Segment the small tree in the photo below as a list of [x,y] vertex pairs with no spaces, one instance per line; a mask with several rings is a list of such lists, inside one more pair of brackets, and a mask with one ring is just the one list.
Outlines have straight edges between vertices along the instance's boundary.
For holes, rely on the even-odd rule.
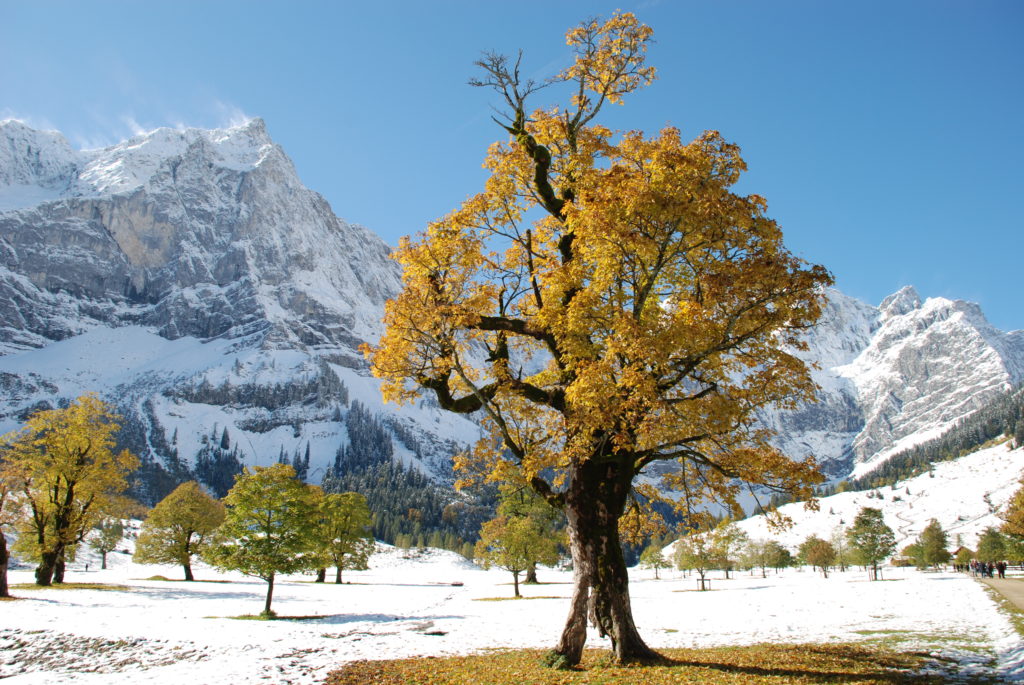
[[834,563],[836,556],[835,550],[831,543],[820,538],[812,535],[805,540],[800,547],[800,556],[806,563],[821,570],[825,578],[828,578],[828,569]]
[[706,574],[719,561],[719,550],[712,531],[705,528],[685,537],[680,538],[676,543],[674,558],[678,570],[692,570],[698,574],[698,585],[700,591],[706,591]]
[[190,481],[180,485],[159,503],[150,513],[143,525],[133,559],[138,564],[177,564],[183,567],[185,581],[194,580],[191,565],[192,558],[201,552],[203,546],[214,532],[225,521],[225,508],[223,504],[209,495],[196,481]]
[[[564,520],[562,514],[530,488],[524,485],[504,484],[499,489],[499,502],[497,513],[504,516],[529,518],[540,536],[549,536],[562,542],[564,535],[559,533],[559,526]],[[525,584],[535,584],[539,582],[536,574],[538,559],[530,560],[526,570]]]
[[836,553],[835,564],[841,572],[846,572],[848,567],[852,562],[852,553],[848,544],[847,537],[847,530],[844,526],[840,525],[833,529],[829,541],[832,545]]
[[659,580],[659,570],[664,569],[671,568],[669,561],[664,557],[663,550],[661,545],[652,543],[645,548],[641,554],[639,560],[639,565],[645,569],[653,569],[655,573],[655,578]]
[[715,567],[725,572],[725,578],[729,579],[729,573],[736,564],[736,560],[745,546],[749,543],[749,538],[745,532],[729,520],[725,520],[716,527],[712,534],[714,547],[714,553],[716,558]]
[[955,559],[955,562],[961,571],[967,569],[971,561],[974,557],[974,553],[969,548],[961,547],[957,552]]
[[6,455],[9,486],[17,490],[26,515],[20,522],[19,547],[38,561],[35,577],[37,585],[51,585],[58,567],[94,524],[103,517],[116,502],[116,496],[128,487],[127,477],[138,465],[138,460],[126,451],[115,453],[114,434],[120,429],[111,407],[93,395],[83,395],[64,409],[41,411],[31,415],[22,430],[0,437]]
[[990,527],[983,531],[979,538],[977,554],[979,561],[983,562],[992,563],[1004,559],[1005,555],[1005,547],[1003,535],[996,528]]
[[528,569],[531,563],[539,563],[549,565],[556,563],[558,559],[558,544],[556,539],[543,533],[529,517],[511,516],[500,516],[483,524],[473,557],[486,569],[493,565],[512,573],[514,581],[514,597],[520,597],[519,584],[519,574]]
[[921,562],[925,566],[937,567],[948,562],[952,554],[947,550],[948,536],[936,519],[933,518],[918,537],[917,543],[920,547]]
[[773,540],[768,542],[769,565],[775,569],[777,573],[782,569],[791,567],[794,563],[794,559],[791,551],[779,543]]
[[916,542],[907,545],[900,550],[902,556],[909,560],[917,569],[921,570],[927,567],[923,557],[923,551],[919,541],[914,541]]
[[276,464],[269,467],[248,468],[239,476],[225,499],[227,511],[224,523],[218,531],[218,541],[205,547],[203,556],[212,565],[263,579],[268,583],[265,604],[261,616],[274,617],[271,607],[276,574],[292,573],[316,568],[319,560],[315,553],[313,536],[317,522],[317,512],[312,489],[296,479],[294,469],[288,464]]
[[317,545],[321,547],[324,558],[336,568],[335,584],[342,583],[342,569],[366,570],[369,557],[374,553],[375,545],[372,533],[372,522],[371,515],[365,496],[355,492],[323,494],[319,499],[318,505],[320,524],[316,534]]
[[103,519],[95,526],[93,535],[89,540],[89,546],[101,555],[101,569],[105,570],[107,568],[106,559],[107,554],[113,551],[118,543],[123,539],[124,533],[124,527],[121,521],[117,519]]
[[871,568],[871,580],[879,580],[879,563],[891,556],[895,549],[895,535],[891,528],[885,524],[883,515],[880,509],[863,507],[857,515],[852,526],[847,532],[847,539],[858,562]]

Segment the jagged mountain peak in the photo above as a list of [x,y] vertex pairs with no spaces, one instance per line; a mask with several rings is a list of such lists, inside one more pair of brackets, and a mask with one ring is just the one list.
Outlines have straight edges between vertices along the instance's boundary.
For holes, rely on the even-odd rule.
[[915,288],[908,285],[884,299],[878,307],[883,318],[888,318],[894,316],[903,315],[921,307],[922,302],[920,296]]
[[[16,119],[0,120],[0,212],[17,205],[30,206],[37,203],[42,197],[65,191],[75,168],[80,162],[80,154],[74,150],[62,134],[56,131],[45,131],[37,130]],[[52,191],[47,194],[39,191]]]
[[[138,324],[154,326],[165,337],[245,336],[261,330],[267,343],[342,346],[354,363],[362,363],[354,344],[379,335],[379,307],[399,288],[398,269],[388,258],[390,249],[378,236],[340,220],[321,196],[304,187],[286,153],[271,139],[261,118],[225,129],[160,128],[102,149],[74,152],[63,143],[71,161],[60,169],[61,180],[48,189],[17,186],[8,207],[0,204],[0,256],[0,344],[39,346],[81,332],[96,324]],[[21,124],[9,126],[18,141],[42,135]],[[56,294],[69,293],[78,312],[70,316]],[[12,151],[31,160],[38,145],[20,145]]]

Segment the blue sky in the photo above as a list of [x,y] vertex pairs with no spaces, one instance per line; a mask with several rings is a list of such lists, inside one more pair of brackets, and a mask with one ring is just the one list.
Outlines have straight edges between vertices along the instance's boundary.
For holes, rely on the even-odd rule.
[[841,290],[872,303],[910,283],[923,294],[979,301],[993,323],[1004,330],[1024,328],[1021,264],[1024,243],[1024,2],[975,0],[898,2],[750,1],[540,2],[214,2],[61,2],[0,0],[0,115],[60,130],[78,147],[98,147],[159,126],[221,126],[259,115],[293,160],[305,184],[326,196],[338,215],[373,229],[391,243],[449,210],[481,186],[483,150],[503,134],[489,118],[493,95],[466,85],[481,50],[525,51],[528,71],[541,77],[555,72],[569,59],[563,32],[584,18],[628,9],[656,30],[648,61],[658,68],[658,80],[603,119],[610,127],[654,131],[671,123],[690,138],[711,127],[741,146],[750,169],[740,189],[764,195],[793,252],[831,269]]

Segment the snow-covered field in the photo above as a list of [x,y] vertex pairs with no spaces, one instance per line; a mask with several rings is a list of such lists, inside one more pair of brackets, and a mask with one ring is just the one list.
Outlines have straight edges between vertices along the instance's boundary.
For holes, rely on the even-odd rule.
[[[125,584],[129,591],[14,589],[22,600],[0,603],[0,678],[12,685],[67,683],[156,683],[197,685],[235,683],[318,683],[336,666],[349,660],[461,653],[493,647],[547,647],[555,643],[568,607],[570,573],[543,569],[540,586],[523,586],[529,601],[477,601],[512,595],[510,573],[478,569],[457,555],[442,551],[406,552],[383,546],[367,571],[345,573],[351,585],[314,584],[309,577],[292,576],[277,584],[273,607],[279,615],[306,618],[273,622],[234,620],[228,617],[260,612],[265,590],[264,582],[196,567],[196,578],[231,582],[142,581],[156,573],[180,579],[180,568],[133,565],[127,555],[111,554],[111,570],[82,572],[76,562],[66,580]],[[964,662],[980,663],[998,656],[1005,679],[1024,679],[1018,663],[1021,648],[1010,624],[978,582],[962,575],[886,569],[886,582],[869,582],[861,572],[833,573],[827,580],[808,570],[791,569],[767,578],[742,573],[730,580],[712,579],[711,592],[695,592],[695,581],[670,573],[655,581],[651,572],[633,570],[631,588],[635,615],[644,637],[655,647],[792,642],[849,641],[898,637]],[[13,583],[31,581],[30,570],[11,571]],[[606,647],[608,642],[591,633],[587,644]]]

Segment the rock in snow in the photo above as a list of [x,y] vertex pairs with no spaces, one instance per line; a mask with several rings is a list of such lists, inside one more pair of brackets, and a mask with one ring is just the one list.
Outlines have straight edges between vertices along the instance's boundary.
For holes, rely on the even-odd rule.
[[[383,303],[400,289],[399,267],[388,259],[389,247],[371,231],[339,219],[320,195],[304,187],[287,155],[270,137],[261,119],[222,130],[160,129],[103,149],[76,152],[58,132],[37,131],[11,119],[0,125],[0,431],[15,428],[27,412],[92,389],[115,401],[125,415],[132,448],[151,459],[165,459],[172,452],[187,464],[204,444],[226,430],[245,463],[267,463],[311,446],[310,478],[315,481],[348,439],[344,420],[355,400],[379,415],[394,444],[395,456],[442,480],[450,478],[448,457],[478,434],[473,422],[443,413],[427,399],[414,407],[384,407],[358,346],[380,336]],[[761,419],[779,432],[779,445],[795,457],[814,453],[834,476],[863,473],[897,450],[933,436],[998,393],[1024,380],[1024,332],[1004,333],[990,326],[976,304],[933,297],[923,302],[913,288],[903,288],[876,308],[832,290],[823,323],[809,334],[810,349],[800,355],[816,364],[821,401],[795,412],[766,412]]]

